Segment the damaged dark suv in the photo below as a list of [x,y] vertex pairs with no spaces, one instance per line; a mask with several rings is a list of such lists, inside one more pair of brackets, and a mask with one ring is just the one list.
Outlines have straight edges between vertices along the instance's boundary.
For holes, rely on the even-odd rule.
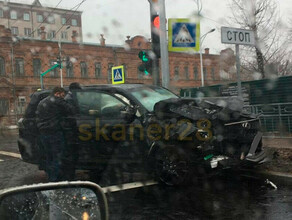
[[[78,104],[79,114],[69,120],[76,120],[78,128],[76,144],[78,148],[78,162],[75,169],[89,170],[95,173],[102,173],[107,166],[112,165],[122,166],[131,169],[142,167],[153,173],[161,181],[169,185],[174,185],[184,183],[193,171],[199,176],[217,172],[223,169],[257,165],[265,161],[266,156],[262,148],[262,135],[259,129],[259,118],[253,115],[242,112],[242,108],[238,106],[238,100],[216,100],[216,103],[211,101],[180,98],[168,90],[160,87],[140,84],[124,84],[122,85],[107,85],[85,86],[80,90],[73,91],[73,97]],[[18,145],[23,160],[30,163],[39,164],[41,169],[43,155],[42,148],[38,143],[38,133],[35,121],[35,112],[38,102],[50,94],[49,89],[33,93],[24,117],[19,122],[19,136]],[[71,130],[67,126],[64,130]]]

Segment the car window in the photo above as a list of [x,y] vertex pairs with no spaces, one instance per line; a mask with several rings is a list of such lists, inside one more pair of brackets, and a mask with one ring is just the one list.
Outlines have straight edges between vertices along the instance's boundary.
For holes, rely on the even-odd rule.
[[154,106],[157,102],[171,98],[178,98],[176,95],[165,89],[161,88],[144,88],[140,89],[137,89],[133,91],[131,91],[131,93],[148,111],[153,111]]
[[76,92],[76,95],[80,112],[83,115],[88,115],[92,114],[101,116],[102,117],[118,117],[122,116],[120,111],[125,107],[125,104],[113,96],[105,93],[100,92],[88,91],[78,91],[80,92]]
[[103,94],[105,93],[101,94],[101,117],[116,118],[120,118],[122,117],[121,112],[124,109],[125,105],[125,104],[116,98],[111,95],[105,94]]
[[76,93],[77,100],[78,102],[78,106],[81,114],[84,115],[89,115],[89,110],[94,110],[97,112],[95,113],[100,113],[101,107],[101,94],[96,92],[89,91],[79,91],[77,92]]

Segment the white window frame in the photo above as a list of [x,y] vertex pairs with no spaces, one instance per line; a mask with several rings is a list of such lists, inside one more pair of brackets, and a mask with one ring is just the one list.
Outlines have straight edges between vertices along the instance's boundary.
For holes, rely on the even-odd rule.
[[67,23],[67,19],[64,17],[62,17],[61,20],[61,24],[63,25]]
[[52,30],[47,33],[47,37],[48,39],[52,39],[56,38],[56,32],[53,30]]
[[15,20],[17,20],[17,12],[15,11],[10,11],[10,19]]
[[31,28],[24,28],[24,35],[30,37],[31,35]]
[[[78,24],[77,19],[72,19],[71,22],[72,26],[77,26]],[[76,21],[76,23],[74,22],[72,21]]]
[[[39,14],[37,16],[37,21],[38,23],[42,23],[44,19],[43,15]],[[41,19],[42,20],[39,19],[40,17]]]
[[23,20],[26,21],[30,21],[30,13],[26,12],[24,12],[23,16]]
[[55,24],[55,19],[54,15],[52,15],[47,18],[48,23],[53,24]]
[[62,31],[64,32],[61,32],[61,39],[68,39],[68,35],[66,31]]
[[[18,27],[11,27],[11,31],[12,35],[18,35],[19,33]],[[17,31],[12,31],[15,30]]]

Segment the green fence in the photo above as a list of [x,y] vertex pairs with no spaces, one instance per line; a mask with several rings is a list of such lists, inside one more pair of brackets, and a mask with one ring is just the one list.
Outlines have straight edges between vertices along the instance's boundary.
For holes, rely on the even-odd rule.
[[[266,136],[272,136],[290,137],[292,132],[292,76],[287,76],[285,77],[281,77],[274,79],[270,79],[250,81],[242,82],[243,93],[245,104],[245,110],[260,115],[262,129],[265,133]],[[182,89],[179,94],[183,97],[191,97],[195,98],[204,97],[237,96],[237,84],[235,83],[224,85],[218,85],[187,89]]]
[[[269,79],[249,81],[242,82],[242,86],[244,90],[243,93],[246,97],[245,98],[249,105],[263,104],[280,103],[288,103],[292,102],[292,76],[287,76],[285,77],[281,77],[274,79]],[[202,97],[200,96],[209,97],[226,96],[233,95],[237,95],[237,83],[230,83],[232,84],[221,85],[217,85],[205,87],[194,88],[186,89],[182,89],[179,94],[183,97]]]

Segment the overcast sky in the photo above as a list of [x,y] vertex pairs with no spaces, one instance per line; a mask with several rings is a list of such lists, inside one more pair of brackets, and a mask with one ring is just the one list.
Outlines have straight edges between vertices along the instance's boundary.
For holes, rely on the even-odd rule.
[[[78,10],[83,11],[82,20],[84,42],[88,42],[99,43],[100,34],[104,34],[107,44],[114,44],[123,45],[127,35],[131,36],[142,35],[150,39],[150,12],[148,0],[85,0]],[[232,45],[221,44],[220,29],[221,26],[229,26],[228,22],[231,15],[231,11],[229,7],[230,0],[203,0],[203,7],[201,12],[204,17],[201,21],[201,35],[215,27],[216,31],[208,35],[203,43],[203,47],[209,47],[211,53],[219,53],[220,50]],[[196,13],[197,7],[194,0],[165,0],[166,6],[166,18],[189,18]],[[274,0],[278,3],[280,15],[284,22],[285,25],[289,26],[288,19],[292,19],[292,0]],[[59,7],[69,9],[80,3],[83,0],[62,0]],[[41,4],[45,6],[55,7],[60,0],[40,0]],[[22,0],[21,2],[25,2],[29,4],[33,2],[33,0]],[[21,0],[15,1],[11,2],[19,2]]]

